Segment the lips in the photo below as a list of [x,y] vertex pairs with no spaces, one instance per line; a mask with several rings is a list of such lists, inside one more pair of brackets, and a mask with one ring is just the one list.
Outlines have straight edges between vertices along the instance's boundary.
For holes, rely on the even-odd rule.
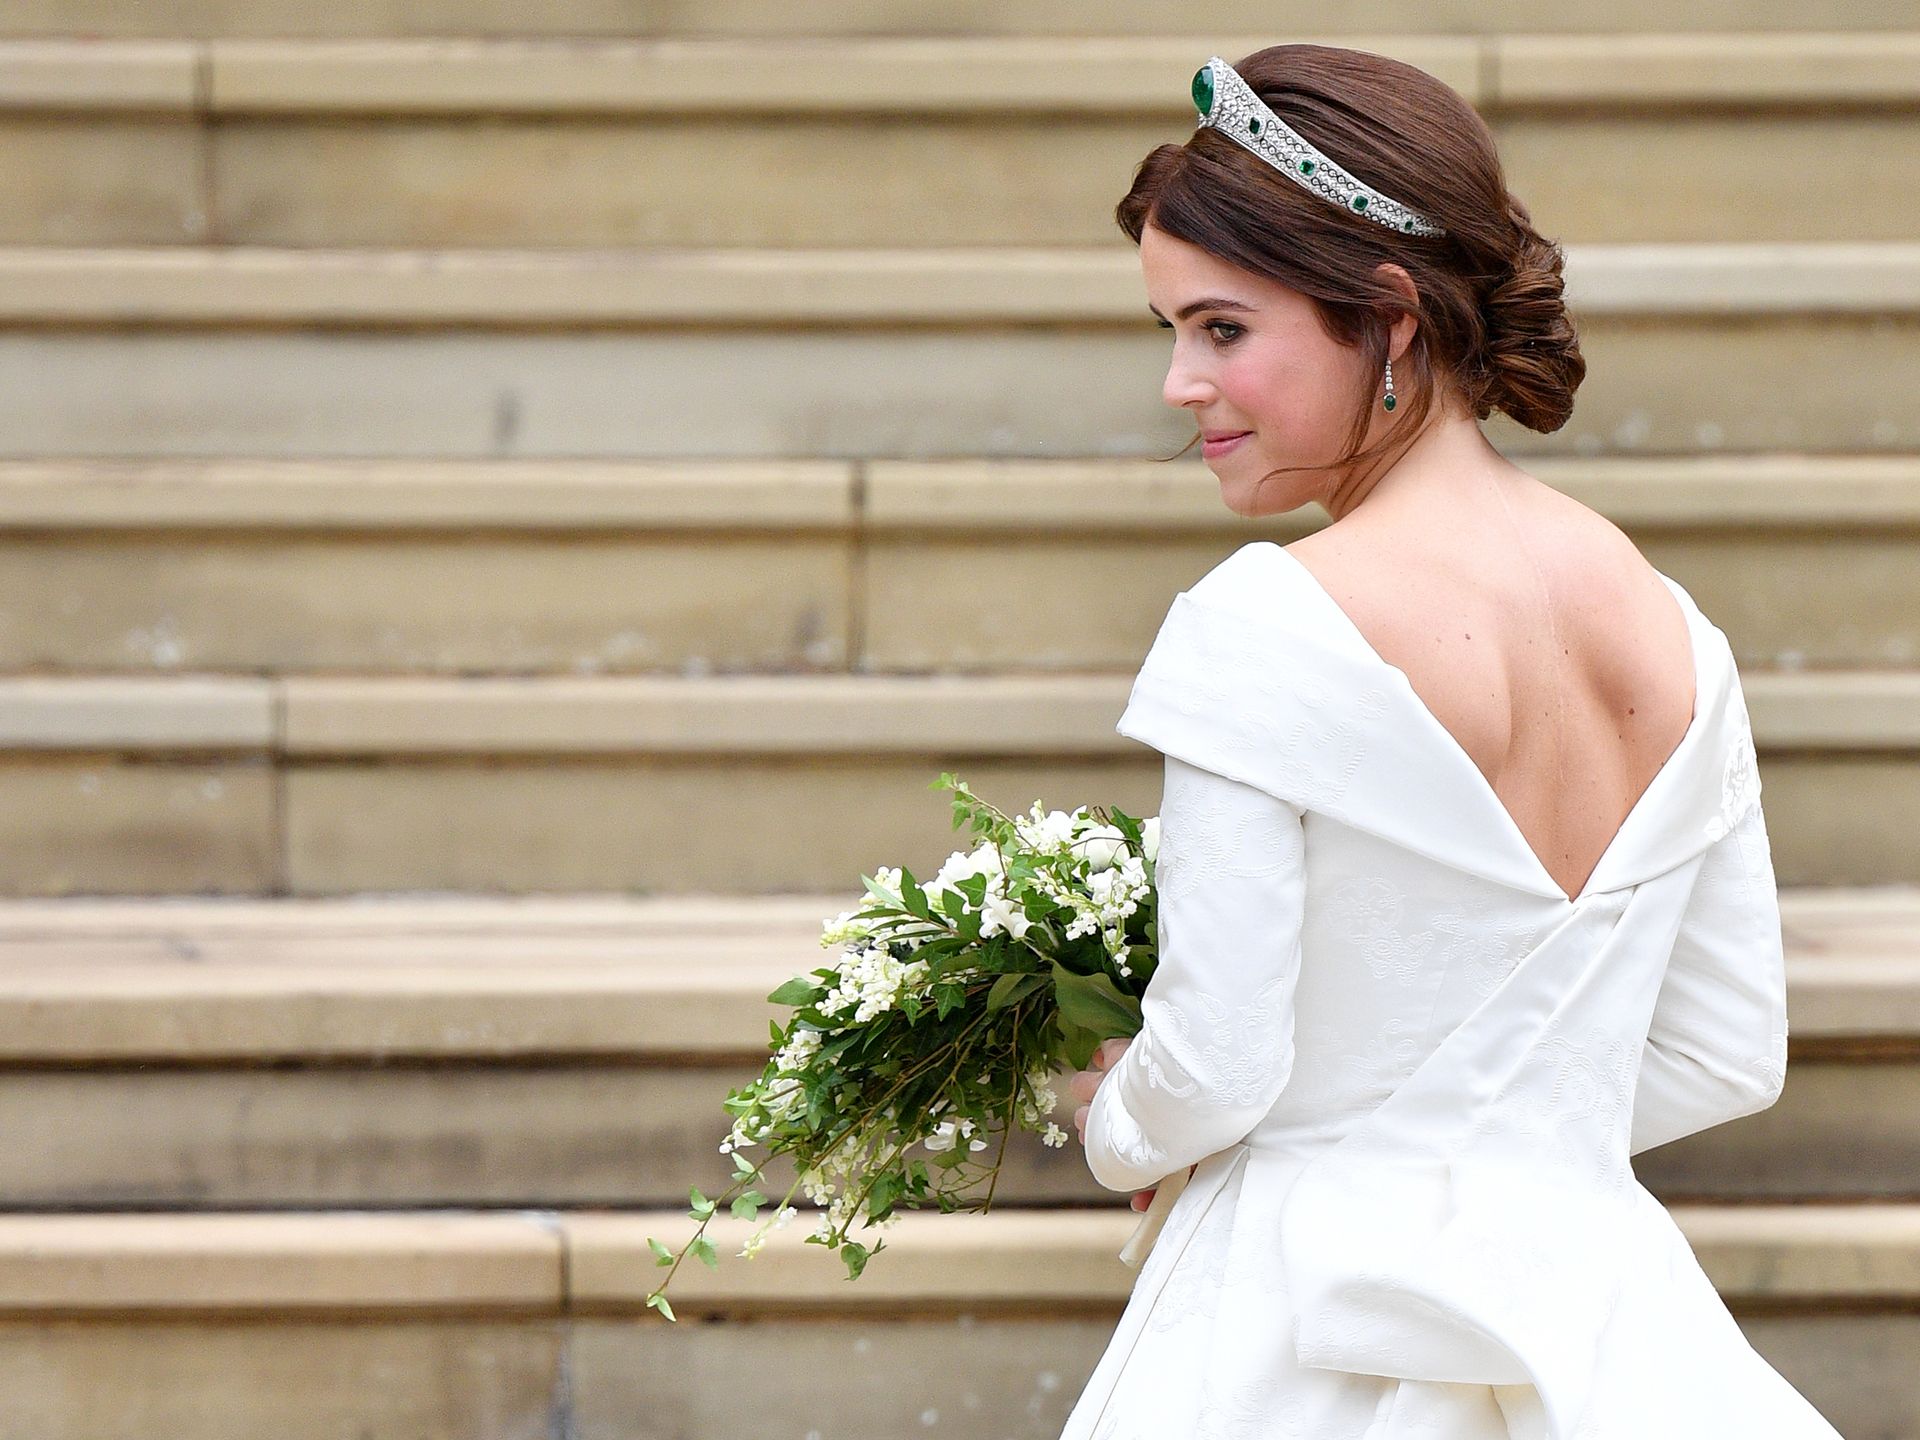
[[1227,440],[1251,433],[1249,431],[1211,430],[1202,429],[1202,439],[1209,443]]

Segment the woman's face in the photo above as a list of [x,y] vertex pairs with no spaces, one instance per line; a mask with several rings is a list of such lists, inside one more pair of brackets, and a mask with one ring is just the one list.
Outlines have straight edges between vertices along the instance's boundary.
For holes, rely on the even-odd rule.
[[[1249,517],[1287,512],[1316,499],[1323,503],[1342,476],[1332,471],[1290,473],[1262,483],[1262,477],[1279,466],[1324,463],[1344,454],[1356,397],[1368,391],[1358,350],[1340,344],[1324,333],[1309,298],[1277,281],[1242,269],[1148,224],[1138,246],[1150,308],[1173,333],[1172,354],[1162,393],[1168,404],[1187,409],[1204,436],[1246,434],[1236,441],[1203,444],[1202,456],[1220,482],[1223,502],[1235,513]],[[1377,407],[1365,443],[1379,438],[1381,420],[1393,417]],[[1383,375],[1372,375],[1370,384],[1383,395]]]

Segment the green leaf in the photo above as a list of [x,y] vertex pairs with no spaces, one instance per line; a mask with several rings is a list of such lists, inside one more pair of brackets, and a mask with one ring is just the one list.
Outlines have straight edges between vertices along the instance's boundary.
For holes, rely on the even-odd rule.
[[648,1296],[646,1302],[648,1306],[658,1309],[669,1321],[677,1320],[663,1293],[657,1292]]
[[989,1012],[1011,1005],[1045,985],[1046,977],[1037,973],[1027,972],[1010,972],[1000,976],[988,992],[986,1007]]
[[718,1269],[717,1253],[711,1241],[706,1236],[698,1236],[689,1245],[693,1254],[711,1269]]
[[861,1274],[869,1255],[868,1249],[858,1242],[848,1241],[842,1245],[840,1253],[848,1268],[848,1280],[856,1279]]
[[760,1205],[765,1203],[766,1197],[756,1190],[750,1190],[734,1198],[730,1208],[732,1215],[736,1218],[751,1222],[755,1219]]
[[929,921],[933,919],[930,907],[924,892],[910,870],[903,866],[901,870],[901,893],[903,906],[915,917]]
[[693,1214],[697,1218],[705,1218],[713,1214],[715,1208],[715,1202],[704,1196],[697,1187],[697,1185],[690,1188],[690,1203]]
[[652,1237],[648,1237],[647,1244],[656,1258],[655,1262],[657,1266],[670,1266],[673,1262],[673,1255],[662,1243]]
[[1121,993],[1105,972],[1081,975],[1066,969],[1057,960],[1053,962],[1056,1001],[1061,1018],[1070,1025],[1098,1032],[1102,1037],[1133,1036],[1139,1032],[1142,1023],[1139,1000]]
[[754,1163],[745,1156],[737,1152],[733,1152],[732,1156],[735,1179],[742,1179],[754,1174],[758,1168]]
[[772,1003],[788,1006],[803,1006],[810,1003],[822,993],[817,983],[804,977],[797,977],[787,981],[766,997]]

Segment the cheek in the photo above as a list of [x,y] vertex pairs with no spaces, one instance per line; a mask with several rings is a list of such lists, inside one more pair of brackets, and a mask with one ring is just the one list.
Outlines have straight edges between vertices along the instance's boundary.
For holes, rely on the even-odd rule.
[[1220,372],[1220,388],[1236,413],[1245,416],[1267,435],[1305,439],[1322,434],[1330,427],[1350,424],[1352,400],[1351,363],[1338,353],[1325,354],[1293,347],[1273,346],[1262,349],[1249,347],[1245,353],[1228,357]]

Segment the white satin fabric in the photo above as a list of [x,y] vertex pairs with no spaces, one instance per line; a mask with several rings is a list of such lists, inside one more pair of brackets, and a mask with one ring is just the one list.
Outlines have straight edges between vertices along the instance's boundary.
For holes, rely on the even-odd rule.
[[1810,1440],[1837,1432],[1748,1345],[1666,1211],[1634,1178],[1629,1155],[1772,1104],[1784,1079],[1787,1032],[1779,913],[1747,711],[1727,638],[1669,578],[1690,629],[1697,684],[1694,720],[1575,898],[1557,886],[1472,760],[1305,568],[1277,544],[1247,544],[1173,602],[1116,728],[1166,755],[1158,864],[1160,965],[1143,999],[1144,1028],[1095,1093],[1086,1129],[1086,1161],[1103,1187],[1132,1192],[1199,1161],[1148,1254],[1116,1331],[1071,1414],[1061,1440],[1394,1440],[1699,1440]]

